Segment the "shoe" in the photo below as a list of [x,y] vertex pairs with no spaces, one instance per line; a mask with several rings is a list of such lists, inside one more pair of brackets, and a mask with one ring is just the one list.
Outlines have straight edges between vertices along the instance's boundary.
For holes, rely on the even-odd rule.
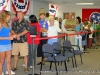
[[40,63],[40,62],[36,64],[38,65],[42,64]]
[[34,68],[32,67],[34,66],[29,66],[30,69]]
[[28,68],[25,68],[25,71],[26,73],[30,71],[29,70]]
[[2,71],[2,75],[4,75],[4,73]]
[[13,68],[12,71],[14,71],[19,70],[17,68]]
[[[15,73],[15,72],[11,70],[11,74],[14,75]],[[6,74],[8,74],[8,71],[6,71]]]
[[26,64],[21,65],[24,67],[25,65]]
[[[39,63],[36,64],[39,65],[41,64],[41,63],[40,61]],[[42,65],[44,65],[44,62],[43,63],[42,61]]]

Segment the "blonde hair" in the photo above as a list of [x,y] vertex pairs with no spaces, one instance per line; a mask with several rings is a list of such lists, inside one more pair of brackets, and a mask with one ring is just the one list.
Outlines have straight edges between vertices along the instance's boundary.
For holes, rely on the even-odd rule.
[[2,27],[2,12],[0,12],[0,30]]
[[54,16],[49,16],[49,21],[52,20],[54,20]]
[[0,12],[0,24],[2,21],[2,12]]
[[46,15],[44,11],[41,11],[39,14],[39,16],[44,15]]
[[7,21],[6,23],[6,18],[11,15],[10,11],[5,10],[3,11],[2,12],[2,21],[5,27],[9,27]]

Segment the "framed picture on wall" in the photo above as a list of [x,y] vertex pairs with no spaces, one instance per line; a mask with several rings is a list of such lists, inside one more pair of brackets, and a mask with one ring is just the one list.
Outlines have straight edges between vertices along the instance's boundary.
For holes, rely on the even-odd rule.
[[44,8],[40,8],[40,12],[44,12]]
[[75,12],[67,12],[63,13],[63,19],[64,19],[69,16],[69,13],[72,13],[72,17],[75,21]]

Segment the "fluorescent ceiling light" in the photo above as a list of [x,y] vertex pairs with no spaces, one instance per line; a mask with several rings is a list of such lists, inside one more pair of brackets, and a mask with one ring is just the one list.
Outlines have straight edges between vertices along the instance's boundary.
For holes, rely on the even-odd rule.
[[94,5],[94,3],[76,3],[76,5]]

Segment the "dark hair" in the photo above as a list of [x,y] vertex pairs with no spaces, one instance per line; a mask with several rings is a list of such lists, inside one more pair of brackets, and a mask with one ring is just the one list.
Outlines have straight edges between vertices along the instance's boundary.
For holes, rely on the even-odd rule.
[[15,13],[16,18],[17,17],[17,13]]
[[46,13],[46,17],[49,17],[49,13]]
[[93,23],[93,20],[92,19],[89,21]]
[[38,22],[38,21],[35,15],[31,15],[30,14],[29,19],[32,23],[34,23]]
[[21,11],[17,11],[15,15],[16,17],[18,13],[22,13],[25,14]]
[[81,23],[81,19],[79,16],[75,18],[78,19],[78,22]]

